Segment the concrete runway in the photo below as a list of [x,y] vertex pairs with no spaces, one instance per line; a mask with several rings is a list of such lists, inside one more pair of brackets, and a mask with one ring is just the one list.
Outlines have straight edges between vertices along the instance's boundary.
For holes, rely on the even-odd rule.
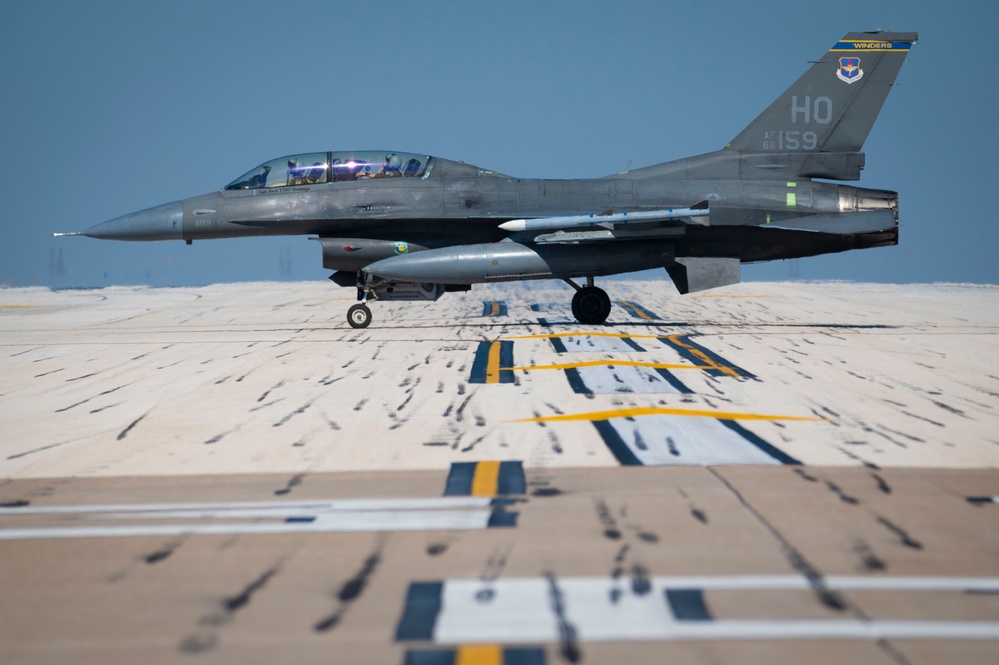
[[174,289],[130,288],[53,292],[41,287],[0,291],[0,663],[158,662],[533,663],[641,661],[692,663],[746,662],[993,663],[999,658],[999,290],[988,286],[748,283],[696,296],[677,296],[668,282],[606,282],[615,306],[607,326],[580,326],[569,315],[570,290],[553,283],[490,286],[430,303],[375,303],[373,327],[357,331],[346,326],[347,290],[314,283],[260,283]]

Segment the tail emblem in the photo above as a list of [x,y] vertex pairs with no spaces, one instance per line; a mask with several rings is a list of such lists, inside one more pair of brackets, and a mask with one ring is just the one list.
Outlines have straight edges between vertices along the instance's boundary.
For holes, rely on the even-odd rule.
[[860,66],[860,57],[841,57],[839,60],[840,66],[836,73],[836,77],[850,85],[863,77],[864,73]]

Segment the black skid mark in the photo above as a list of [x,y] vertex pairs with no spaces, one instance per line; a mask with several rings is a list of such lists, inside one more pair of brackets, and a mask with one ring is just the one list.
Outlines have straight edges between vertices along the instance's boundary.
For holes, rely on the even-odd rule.
[[220,611],[203,616],[198,622],[202,629],[185,637],[177,647],[180,652],[188,654],[195,654],[213,650],[219,645],[219,639],[217,633],[210,629],[219,627],[229,622],[235,614],[249,605],[254,595],[262,590],[272,578],[280,572],[281,565],[278,564],[266,571],[237,594],[222,600]]
[[775,539],[780,546],[788,563],[806,579],[813,592],[823,606],[836,611],[844,611],[856,608],[850,608],[838,592],[828,587],[823,576],[786,537],[758,510],[750,504],[742,494],[728,480],[712,467],[708,467],[709,472],[717,478],[736,498],[739,502]]
[[919,541],[911,537],[905,529],[898,525],[892,522],[886,517],[879,515],[875,515],[876,519],[879,523],[897,536],[905,547],[917,550],[923,550],[923,544]]
[[553,573],[547,571],[544,575],[549,585],[549,599],[552,610],[556,617],[559,634],[559,652],[563,659],[571,663],[581,662],[582,655],[578,642],[577,631],[574,625],[567,620],[564,595],[559,586]]
[[844,492],[837,484],[831,481],[826,481],[826,485],[829,490],[836,494],[839,499],[844,503],[851,505],[857,505],[861,502],[857,498]]
[[604,529],[603,534],[605,538],[612,540],[621,540],[622,534],[609,508],[603,499],[599,499],[594,506],[599,520]]
[[274,491],[274,495],[282,496],[287,495],[291,492],[293,488],[301,484],[306,474],[297,474],[289,480],[285,487]]
[[148,416],[150,412],[148,411],[132,422],[117,435],[116,439],[120,441],[124,440],[129,434],[142,420]]
[[887,569],[887,564],[881,559],[874,554],[868,543],[862,540],[857,540],[854,545],[854,552],[858,554],[861,558],[861,562],[864,570],[870,572],[880,572]]
[[181,545],[181,541],[175,541],[168,544],[156,551],[144,556],[143,561],[149,565],[154,565],[160,563],[170,557]]
[[312,406],[313,402],[309,402],[288,414],[278,422],[271,425],[274,427],[278,427],[282,426],[292,419],[295,416],[303,413],[307,410]]
[[313,631],[321,633],[328,632],[337,626],[350,605],[362,595],[371,577],[377,568],[381,560],[381,549],[380,547],[365,559],[360,570],[350,579],[341,586],[336,595],[339,604],[333,613],[318,622],[313,626]]
[[265,587],[266,585],[280,570],[280,566],[275,566],[265,572],[236,595],[223,600],[222,606],[226,613],[231,615],[246,607],[251,601],[254,595]]

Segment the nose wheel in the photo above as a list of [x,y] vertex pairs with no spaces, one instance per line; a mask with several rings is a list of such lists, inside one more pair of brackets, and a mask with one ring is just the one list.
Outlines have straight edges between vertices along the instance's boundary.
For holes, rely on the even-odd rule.
[[350,307],[347,314],[347,319],[348,323],[351,327],[356,329],[368,327],[372,319],[372,314],[369,308],[364,303],[359,303]]
[[605,322],[611,311],[611,302],[607,293],[603,290],[590,284],[577,290],[572,299],[572,312],[577,321],[584,324],[601,324]]

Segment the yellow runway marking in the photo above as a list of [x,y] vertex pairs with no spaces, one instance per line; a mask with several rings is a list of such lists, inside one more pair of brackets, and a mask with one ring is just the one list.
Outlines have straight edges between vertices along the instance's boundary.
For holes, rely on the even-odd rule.
[[455,657],[455,665],[502,665],[503,661],[503,649],[498,645],[466,645],[458,648]]
[[539,422],[601,421],[617,418],[626,418],[655,415],[667,415],[689,417],[705,417],[726,420],[789,421],[831,422],[827,419],[812,417],[743,413],[728,412],[696,409],[683,409],[663,407],[637,407],[622,409],[574,414],[566,414],[515,420],[510,422],[520,423]]
[[679,339],[680,335],[674,335],[667,338],[671,343],[690,352],[693,355],[708,365],[711,369],[715,369],[735,378],[741,378],[740,373],[727,366],[719,364],[713,360],[697,348],[685,343]]
[[500,461],[479,461],[476,465],[471,488],[471,496],[496,496],[498,489],[498,478],[500,467]]
[[643,319],[648,320],[652,320],[651,317],[636,306],[636,304],[629,301],[616,301],[618,305],[626,309],[634,315]]
[[569,337],[581,337],[585,336],[594,337],[604,337],[624,339],[654,339],[662,337],[662,335],[640,335],[619,333],[599,332],[592,332],[587,331],[581,332],[555,333],[507,337],[503,339],[545,339]]
[[770,295],[699,295],[697,296],[691,296],[692,299],[705,299],[709,298],[724,299],[757,299],[780,298],[784,296]]
[[583,367],[606,366],[624,366],[669,369],[714,369],[714,366],[704,366],[684,364],[675,364],[614,359],[603,359],[561,364],[527,366],[504,368],[513,371],[522,370],[526,371],[539,370],[558,370]]
[[501,346],[499,341],[493,341],[489,348],[487,359],[485,383],[490,384],[500,383],[500,350]]

